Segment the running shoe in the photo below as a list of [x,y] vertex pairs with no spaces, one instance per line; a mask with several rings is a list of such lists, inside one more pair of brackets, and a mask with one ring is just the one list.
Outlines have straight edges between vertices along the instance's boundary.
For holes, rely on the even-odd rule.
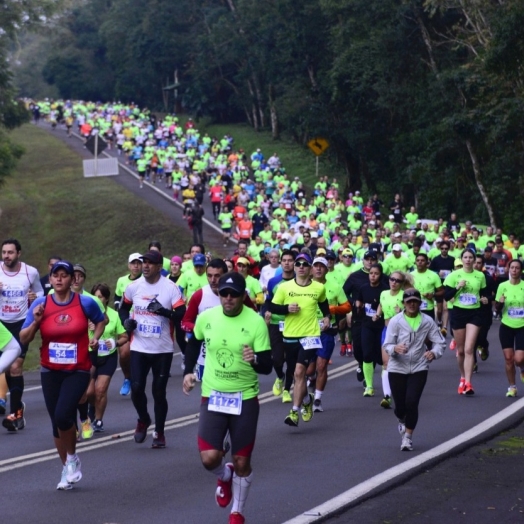
[[481,346],[479,346],[478,349],[478,354],[482,361],[486,361],[489,357],[489,349]]
[[24,429],[25,427],[25,420],[24,416],[25,412],[25,404],[26,403],[22,402],[22,408],[18,409],[16,413],[12,413],[5,417],[1,424],[5,427],[8,431],[13,432]]
[[94,420],[92,426],[95,433],[98,432],[104,432],[104,428],[103,421],[101,420]]
[[129,379],[124,379],[124,381],[120,390],[120,395],[124,396],[128,396],[130,394],[131,390],[131,383]]
[[224,481],[220,479],[217,479],[217,486],[215,494],[215,499],[219,507],[225,508],[231,503],[232,497],[232,487],[233,475],[234,467],[232,463],[226,463],[225,467],[230,470],[230,481]]
[[289,391],[285,390],[284,390],[282,394],[282,403],[290,403],[292,402],[292,398]]
[[93,427],[92,427],[90,419],[89,418],[84,421],[81,421],[81,429],[82,439],[85,440],[92,438],[94,433]]
[[316,412],[322,412],[324,411],[322,406],[321,399],[315,399],[313,403],[313,411]]
[[390,396],[388,395],[386,395],[381,401],[380,406],[386,409],[390,409],[392,406],[392,400]]
[[166,442],[164,434],[159,432],[153,431],[152,435],[153,439],[152,445],[151,447],[155,449],[162,449],[166,447]]
[[363,394],[364,397],[373,397],[374,395],[374,389],[371,387],[366,387]]
[[447,336],[447,328],[443,327],[440,330],[441,333],[444,338]]
[[299,416],[298,411],[294,410],[291,410],[287,417],[286,417],[284,423],[290,426],[292,426],[297,427],[299,422]]
[[411,451],[413,450],[412,439],[405,434],[404,434],[403,438],[402,436],[401,451]]
[[310,393],[308,394],[309,398],[309,403],[307,404],[302,404],[301,411],[302,420],[305,422],[309,422],[312,419],[313,415],[313,395]]
[[466,385],[465,378],[461,378],[459,383],[458,390],[458,394],[461,395],[465,393],[465,389]]
[[6,411],[6,400],[0,398],[0,415],[4,415]]
[[136,443],[143,443],[145,440],[147,436],[147,430],[150,424],[151,424],[151,420],[147,423],[148,424],[144,423],[138,419],[137,424],[134,435],[134,439]]
[[237,512],[235,512],[230,514],[229,519],[229,524],[245,524],[245,520],[244,516]]
[[272,391],[274,396],[281,396],[284,390],[284,378],[281,379],[277,377],[273,385]]
[[66,477],[67,473],[67,469],[64,465],[61,475],[61,479],[59,483],[58,482],[56,490],[70,490],[74,487],[73,486],[70,482],[68,482]]
[[360,383],[361,382],[364,380],[364,374],[361,368],[359,367],[357,367],[356,371],[357,379]]
[[81,464],[80,460],[76,455],[75,458],[71,460],[66,461],[65,467],[66,471],[66,481],[72,484],[79,482],[82,479]]
[[453,351],[454,350],[456,349],[456,343],[455,339],[452,339],[449,345],[449,349]]
[[348,343],[346,346],[346,356],[351,357],[353,356],[353,353],[352,344]]
[[516,386],[510,386],[506,394],[506,397],[513,397],[513,398],[517,397],[517,390]]
[[403,438],[405,434],[406,430],[405,422],[399,419],[398,422],[398,431],[401,437]]
[[466,383],[465,386],[464,390],[464,394],[468,396],[474,395],[474,391],[472,387],[471,383]]
[[340,356],[346,356],[347,349],[347,345],[346,344],[342,344],[340,350]]

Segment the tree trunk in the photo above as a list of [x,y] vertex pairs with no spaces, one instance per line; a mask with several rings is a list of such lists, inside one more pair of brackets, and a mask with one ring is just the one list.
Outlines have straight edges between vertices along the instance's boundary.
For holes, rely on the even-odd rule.
[[261,128],[265,128],[265,116],[263,106],[263,102],[259,83],[256,75],[253,71],[252,78],[253,76],[253,84],[255,92],[259,116],[259,120]]
[[471,160],[476,184],[488,213],[489,218],[491,226],[496,229],[496,223],[492,205],[491,205],[488,194],[487,194],[483,183],[481,179],[481,174],[480,165],[476,153],[473,148],[471,141],[467,138],[466,144]]
[[251,110],[253,123],[252,124],[255,130],[259,130],[258,112],[257,109],[256,103],[256,99],[254,91],[252,84],[250,80],[248,80],[247,83],[250,95],[251,95],[252,102],[252,106]]
[[274,92],[273,85],[270,83],[268,91],[269,106],[270,112],[271,128],[272,136],[273,140],[279,140],[279,125],[277,112],[274,99]]

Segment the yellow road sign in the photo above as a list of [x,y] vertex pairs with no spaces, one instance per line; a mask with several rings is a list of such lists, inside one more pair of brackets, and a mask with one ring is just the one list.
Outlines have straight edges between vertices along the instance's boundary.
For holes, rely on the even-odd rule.
[[312,151],[315,155],[319,156],[323,154],[327,149],[329,146],[329,142],[324,138],[318,137],[312,139],[308,141],[307,145]]

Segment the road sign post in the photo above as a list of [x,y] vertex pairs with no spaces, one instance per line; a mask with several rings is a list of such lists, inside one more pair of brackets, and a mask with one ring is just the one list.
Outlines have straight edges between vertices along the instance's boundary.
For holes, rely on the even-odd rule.
[[308,141],[307,145],[312,151],[316,156],[316,176],[318,179],[319,167],[319,157],[326,151],[329,146],[329,142],[324,138],[318,137],[312,139]]

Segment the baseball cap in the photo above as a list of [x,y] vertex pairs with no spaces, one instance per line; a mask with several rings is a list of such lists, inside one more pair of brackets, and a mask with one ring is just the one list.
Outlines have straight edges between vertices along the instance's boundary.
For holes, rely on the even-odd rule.
[[412,300],[416,300],[420,302],[421,302],[421,295],[419,291],[417,289],[413,288],[409,288],[405,290],[404,289],[403,301],[406,302]]
[[394,215],[389,215],[389,217],[387,217],[391,220],[392,220],[394,219]]
[[74,275],[74,270],[73,265],[69,262],[65,260],[61,260],[56,262],[52,266],[50,274],[51,273],[52,274],[59,270],[59,269],[63,269],[68,274],[72,276]]
[[401,237],[401,233],[399,232],[397,232],[392,235],[395,237]]
[[462,260],[460,258],[456,258],[454,262],[454,268],[457,268],[459,266],[463,266]]
[[296,262],[301,259],[306,261],[307,263],[311,265],[312,263],[311,257],[306,253],[299,253],[295,259],[295,263]]
[[244,257],[239,257],[237,260],[236,264],[238,265],[239,263],[244,265],[245,266],[249,267],[250,264],[248,259]]
[[175,263],[182,264],[182,258],[179,256],[174,256],[171,258],[171,262]]
[[486,246],[484,250],[484,252],[492,252],[493,250],[494,249],[490,246]]
[[128,258],[128,263],[130,263],[136,260],[141,260],[141,254],[139,253],[132,253]]
[[[325,258],[328,259],[335,259],[336,261],[337,256],[334,251],[330,250],[329,249],[326,253]],[[317,252],[318,254],[318,249]]]
[[193,258],[193,265],[196,266],[205,266],[207,262],[207,259],[205,255],[200,253],[196,254],[195,254]]
[[325,257],[326,253],[326,250],[323,248],[319,248],[320,249],[317,249],[316,254],[317,256],[324,255]]
[[346,248],[344,249],[343,249],[341,254],[343,255],[341,256],[348,255],[353,256],[353,253],[351,249],[347,248]]
[[163,264],[163,258],[159,251],[149,251],[148,252],[141,256],[140,255],[140,259],[143,261],[147,260],[150,262],[154,264]]
[[371,258],[378,259],[378,253],[374,250],[369,250],[367,251],[366,251],[363,258],[365,259],[367,258]]
[[73,269],[73,271],[77,271],[81,272],[85,277],[87,275],[86,270],[84,266],[80,264],[74,264]]
[[380,253],[382,249],[380,248],[382,247],[380,243],[371,243],[369,246],[369,250],[371,251],[375,251],[378,253]]
[[315,257],[313,261],[313,265],[317,263],[321,263],[322,264],[326,267],[328,267],[328,263],[326,259],[327,258],[321,257]]
[[401,244],[394,244],[392,248],[392,251],[402,251],[402,247]]
[[244,294],[246,289],[246,282],[244,278],[240,273],[236,272],[229,272],[224,275],[219,279],[218,288],[219,292],[226,289],[230,289],[235,291],[241,294]]

